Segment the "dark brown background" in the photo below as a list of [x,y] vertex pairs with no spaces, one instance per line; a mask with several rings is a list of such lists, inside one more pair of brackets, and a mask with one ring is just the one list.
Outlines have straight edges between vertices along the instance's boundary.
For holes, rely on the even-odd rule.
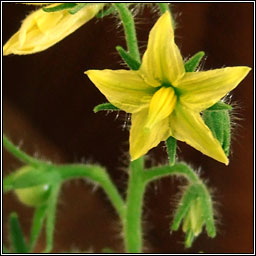
[[[114,48],[118,44],[125,46],[122,28],[117,29],[117,20],[113,16],[102,20],[93,20],[53,47],[41,53],[25,56],[11,56],[3,57],[3,119],[4,131],[15,144],[19,144],[26,152],[57,163],[87,162],[100,164],[106,167],[120,190],[124,193],[127,179],[126,171],[128,155],[128,129],[121,129],[127,117],[122,112],[116,119],[116,113],[107,115],[103,113],[94,114],[92,110],[94,106],[105,101],[104,97],[82,72],[89,69],[120,68],[121,61]],[[217,218],[218,234],[215,239],[208,238],[204,232],[196,241],[192,249],[185,250],[183,246],[183,235],[181,231],[170,234],[169,225],[178,187],[185,182],[167,178],[149,187],[145,198],[145,251],[157,253],[197,253],[202,251],[206,253],[252,253],[253,249],[253,120],[253,71],[232,93],[232,101],[238,103],[237,114],[240,119],[236,121],[230,165],[227,167],[203,155],[192,148],[179,142],[179,157],[197,168],[201,168],[201,174],[213,190],[217,208]],[[176,40],[184,57],[188,57],[201,50],[206,51],[207,59],[204,65],[205,70],[228,66],[236,66],[243,65],[253,67],[253,3],[177,3],[172,6],[177,18]],[[54,252],[61,252],[76,249],[100,252],[103,247],[110,247],[122,251],[122,243],[118,219],[101,188],[96,190],[83,180],[69,182],[63,185],[58,207]],[[7,3],[3,3],[3,44],[19,28],[20,22],[34,7]],[[9,193],[4,196],[4,242],[8,244],[7,217],[12,210],[18,212],[24,232],[28,234],[33,211],[17,202],[13,194]],[[145,8],[137,17],[138,37],[143,53],[147,40],[148,33],[158,16]],[[8,174],[22,165],[4,150],[4,175]],[[165,163],[166,155],[162,144],[151,155],[154,159],[153,164]],[[42,235],[36,251],[42,250],[44,244],[44,235]]]

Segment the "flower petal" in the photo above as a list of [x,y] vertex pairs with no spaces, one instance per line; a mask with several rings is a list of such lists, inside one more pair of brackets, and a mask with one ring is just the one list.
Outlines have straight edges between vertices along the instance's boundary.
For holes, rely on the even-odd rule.
[[143,57],[142,64],[140,69],[141,73],[145,76],[144,79],[153,86],[158,86],[164,83],[171,83],[175,81],[181,77],[185,73],[183,60],[179,50],[177,46],[174,41],[174,32],[171,19],[169,12],[165,12],[158,20],[150,32],[149,37],[147,49]]
[[225,68],[206,71],[186,73],[181,79],[173,84],[176,85],[180,91],[180,103],[191,109],[197,111],[201,111],[213,105],[233,89],[241,82],[251,69],[248,67],[229,67]]
[[121,109],[129,113],[137,112],[144,108],[148,106],[153,94],[156,89],[146,84],[137,71],[119,70],[110,70],[107,69],[103,70],[90,70],[86,72],[90,79],[112,104]]
[[160,121],[157,123],[150,129],[145,128],[145,126],[148,114],[148,109],[145,109],[141,111],[132,115],[132,124],[130,132],[130,150],[131,160],[133,161],[147,153],[151,148],[155,147],[162,141],[166,140],[169,136],[169,123],[168,118],[163,119],[165,120]]
[[214,159],[223,163],[228,164],[228,160],[219,142],[213,135],[209,128],[205,124],[202,119],[199,113],[194,112],[178,104],[170,117],[171,136],[172,136],[178,140],[183,141],[208,156],[214,158]]

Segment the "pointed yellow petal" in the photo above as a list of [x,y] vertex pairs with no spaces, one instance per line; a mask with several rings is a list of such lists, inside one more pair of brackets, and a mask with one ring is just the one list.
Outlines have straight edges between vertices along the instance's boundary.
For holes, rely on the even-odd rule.
[[151,148],[155,147],[162,141],[166,140],[169,136],[169,121],[167,117],[163,120],[155,124],[152,129],[147,129],[145,128],[145,124],[148,114],[148,109],[145,109],[141,111],[132,115],[132,124],[130,132],[130,151],[131,159],[132,161],[146,154]]
[[144,108],[148,106],[151,99],[156,89],[145,83],[143,79],[139,75],[138,71],[118,70],[110,70],[106,69],[104,70],[90,70],[85,72],[91,80],[96,86],[105,96],[108,100],[110,102],[117,107],[129,113],[137,112]]
[[201,111],[213,105],[241,82],[251,69],[248,67],[227,67],[227,68],[198,72],[191,72],[186,73],[180,81],[176,81],[175,85],[177,86],[180,91],[180,103],[191,109],[197,111]]
[[158,86],[164,83],[171,83],[183,76],[184,72],[184,65],[182,57],[178,48],[174,41],[174,33],[171,18],[169,12],[165,12],[158,20],[150,32],[148,44],[147,49],[143,57],[142,64],[140,69],[141,73],[145,76],[144,79],[153,86]]
[[174,88],[168,87],[161,87],[153,96],[150,102],[149,111],[147,121],[145,126],[150,129],[158,122],[164,119],[169,116],[172,112],[176,104],[177,100],[177,98],[173,89]]
[[212,133],[208,127],[204,123],[199,113],[193,112],[188,109],[177,104],[175,109],[171,115],[170,118],[171,135],[178,140],[183,141],[208,156],[214,158],[214,159],[223,163],[228,164],[228,160],[220,144],[217,139],[215,139]]
[[[67,36],[72,33],[91,19],[103,8],[104,4],[95,4],[87,6],[74,15],[69,14],[67,10],[49,13],[45,12],[41,9],[33,12],[29,15],[26,18],[23,22],[21,27],[19,31],[12,36],[4,46],[3,51],[3,55],[14,54],[30,54],[42,51],[52,46]],[[48,7],[55,6],[55,4]]]

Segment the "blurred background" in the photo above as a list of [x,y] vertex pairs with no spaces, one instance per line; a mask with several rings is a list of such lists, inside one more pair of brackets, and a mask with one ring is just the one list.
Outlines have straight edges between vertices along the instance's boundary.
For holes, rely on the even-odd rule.
[[[25,152],[56,163],[72,163],[77,162],[96,163],[106,167],[115,183],[124,196],[127,180],[129,122],[126,113],[103,113],[94,114],[92,110],[95,105],[106,102],[105,98],[83,73],[89,69],[115,69],[126,68],[115,50],[116,44],[125,47],[124,34],[115,15],[102,19],[94,19],[56,45],[43,52],[32,55],[22,56],[3,56],[3,131],[16,145],[20,145]],[[237,106],[234,112],[236,124],[233,133],[230,164],[226,166],[211,159],[183,143],[179,142],[178,156],[180,160],[184,160],[201,171],[201,176],[212,190],[216,207],[217,225],[218,234],[215,239],[209,239],[205,233],[201,234],[191,249],[184,249],[184,235],[181,231],[170,233],[170,224],[179,189],[186,182],[172,178],[166,178],[149,186],[146,194],[144,211],[145,251],[155,253],[253,253],[253,71],[252,71],[231,94],[232,101]],[[202,68],[206,70],[230,66],[248,66],[253,68],[253,3],[173,3],[172,9],[177,21],[176,41],[184,58],[188,58],[197,52],[203,50],[207,57]],[[75,250],[97,252],[107,247],[119,252],[123,251],[120,226],[117,216],[101,189],[96,189],[82,179],[63,184],[58,205],[54,252],[63,252]],[[19,203],[12,192],[4,195],[3,208],[3,222],[4,242],[8,246],[8,215],[13,211],[18,213],[24,231],[28,236],[33,210]],[[3,44],[19,29],[21,22],[35,7],[8,3],[3,3]],[[145,6],[141,8],[136,17],[138,38],[142,54],[145,49],[149,31],[158,17],[158,13]],[[165,152],[164,144],[160,144],[157,148],[151,151],[147,166],[166,163],[167,156]],[[3,155],[3,166],[4,176],[18,169],[22,164],[4,150]],[[44,231],[36,248],[36,252],[41,251],[45,246]]]

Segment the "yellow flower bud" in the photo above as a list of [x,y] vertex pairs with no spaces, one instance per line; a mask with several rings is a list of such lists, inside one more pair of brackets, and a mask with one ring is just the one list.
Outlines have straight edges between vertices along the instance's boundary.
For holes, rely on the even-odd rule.
[[[54,45],[73,32],[83,25],[91,19],[103,8],[104,4],[93,4],[85,7],[78,12],[76,14],[72,15],[66,10],[55,12],[48,13],[43,11],[43,9],[40,9],[34,12],[27,16],[18,32],[13,35],[3,47],[3,55],[16,54],[21,55],[26,54],[30,54],[42,51]],[[55,4],[49,6],[49,8],[54,7]]]

